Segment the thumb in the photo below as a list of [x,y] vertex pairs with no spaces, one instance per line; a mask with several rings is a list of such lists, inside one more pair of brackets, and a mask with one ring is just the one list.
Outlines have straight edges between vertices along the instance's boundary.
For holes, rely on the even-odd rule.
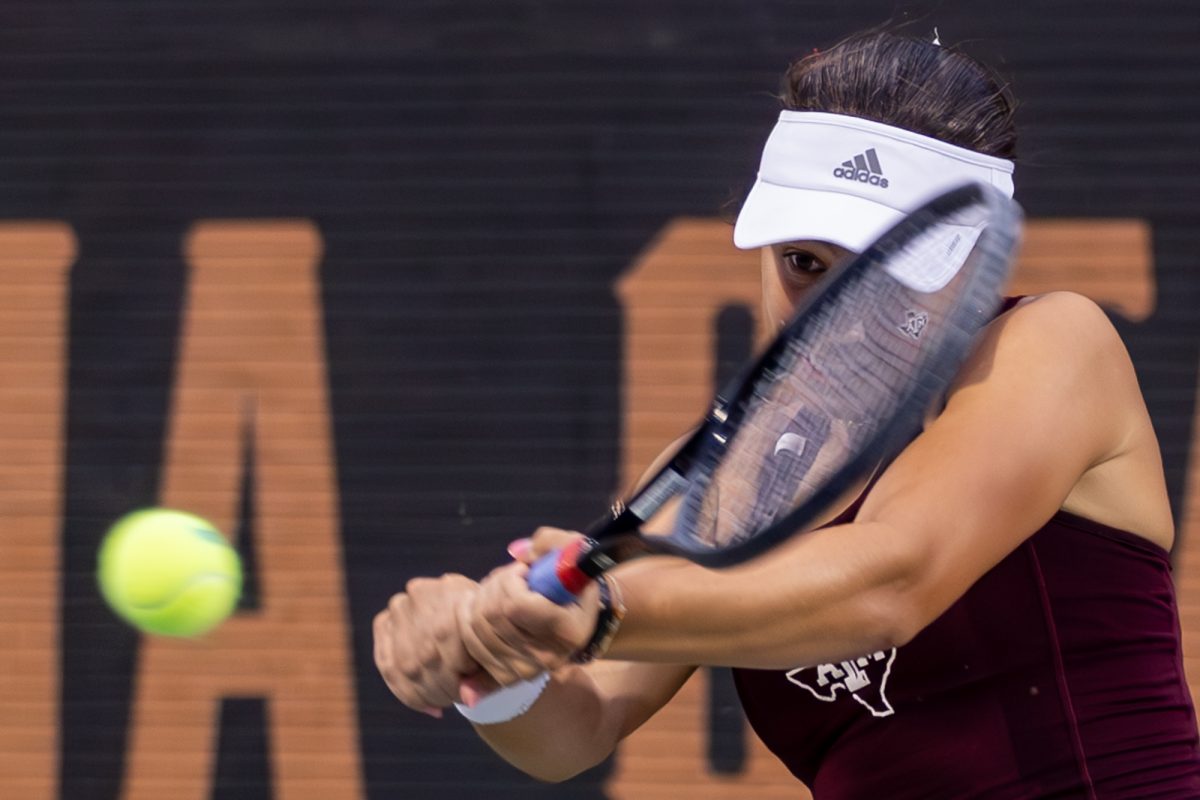
[[529,551],[532,561],[550,552],[564,548],[574,540],[584,538],[583,534],[556,528],[543,526],[537,529],[531,538]]

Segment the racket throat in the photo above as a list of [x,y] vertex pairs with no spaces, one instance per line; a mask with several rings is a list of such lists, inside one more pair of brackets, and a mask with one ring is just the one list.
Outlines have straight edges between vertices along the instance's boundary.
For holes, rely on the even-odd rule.
[[620,563],[635,559],[658,551],[640,535],[630,534],[614,536],[599,540],[590,539],[584,540],[591,545],[581,549],[576,560],[576,565],[581,572],[593,579]]

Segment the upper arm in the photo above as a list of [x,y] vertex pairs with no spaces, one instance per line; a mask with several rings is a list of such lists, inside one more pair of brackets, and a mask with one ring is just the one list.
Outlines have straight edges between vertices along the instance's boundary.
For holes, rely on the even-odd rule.
[[930,622],[978,579],[1052,517],[1085,471],[1120,452],[1128,433],[1128,406],[1137,403],[1137,384],[1124,347],[1101,310],[1079,295],[1056,293],[1023,305],[990,325],[956,382],[943,411],[886,470],[866,500],[857,519],[882,523],[912,544],[909,553],[915,566],[913,591],[918,627]]

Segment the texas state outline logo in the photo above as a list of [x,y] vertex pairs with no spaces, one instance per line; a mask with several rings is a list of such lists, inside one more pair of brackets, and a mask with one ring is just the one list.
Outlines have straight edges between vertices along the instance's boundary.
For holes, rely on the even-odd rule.
[[841,689],[876,717],[888,717],[896,712],[886,697],[886,687],[897,650],[893,648],[888,651],[880,651],[853,659],[810,667],[792,669],[786,673],[787,680],[807,690],[818,700],[825,702],[835,702]]

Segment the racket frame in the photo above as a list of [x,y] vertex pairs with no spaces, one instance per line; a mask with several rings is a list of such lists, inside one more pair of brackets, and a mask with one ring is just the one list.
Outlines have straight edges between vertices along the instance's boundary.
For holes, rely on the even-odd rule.
[[[615,503],[610,513],[597,520],[585,530],[586,542],[569,555],[575,568],[591,580],[618,563],[646,555],[680,556],[709,567],[729,566],[755,557],[802,529],[871,472],[895,457],[919,433],[928,410],[946,393],[973,346],[976,334],[992,319],[1002,300],[1001,295],[1020,236],[1022,216],[1019,206],[998,190],[974,181],[937,196],[903,218],[862,253],[832,271],[803,299],[772,342],[730,382],[714,401],[701,424],[664,467],[627,501]],[[844,293],[852,290],[866,270],[879,269],[897,250],[964,209],[981,204],[987,207],[987,223],[967,258],[980,261],[962,277],[968,282],[961,293],[962,329],[947,336],[936,353],[926,359],[923,379],[912,382],[888,421],[806,501],[749,538],[722,549],[689,548],[670,536],[644,536],[639,528],[689,484],[688,476],[701,456],[723,452],[734,437],[761,375],[788,367],[794,357],[788,350]],[[569,577],[569,563],[561,563],[556,572],[577,585],[578,579]]]

